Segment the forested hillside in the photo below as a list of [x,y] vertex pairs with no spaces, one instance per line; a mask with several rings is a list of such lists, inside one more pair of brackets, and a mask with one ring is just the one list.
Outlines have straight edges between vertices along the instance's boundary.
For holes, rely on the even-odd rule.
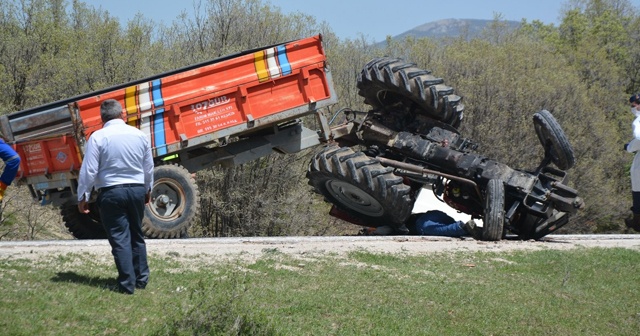
[[[516,31],[497,19],[479,38],[448,37],[443,40],[407,37],[402,40],[388,40],[385,49],[376,48],[376,41],[339,39],[326,24],[317,22],[311,14],[283,14],[280,9],[260,0],[202,0],[194,16],[180,15],[172,22],[156,22],[141,15],[126,23],[80,1],[48,0],[0,0],[0,115],[119,84],[232,53],[322,33],[339,100],[333,111],[343,107],[366,111],[367,107],[357,93],[356,76],[369,60],[378,56],[401,57],[445,79],[464,99],[465,113],[460,132],[478,143],[480,153],[517,168],[534,169],[542,157],[542,149],[535,135],[532,120],[533,113],[543,109],[550,110],[563,127],[575,151],[577,164],[569,173],[571,186],[579,191],[588,207],[572,219],[563,232],[622,232],[631,205],[629,169],[633,156],[622,149],[631,136],[628,96],[640,91],[640,15],[628,0],[571,0],[559,26],[524,21]],[[286,156],[276,154],[235,168],[202,170],[196,174],[202,198],[200,222],[192,228],[191,236],[321,235],[356,232],[358,227],[344,224],[328,215],[329,206],[306,185],[305,172],[312,152]],[[4,212],[0,226],[0,239],[23,239],[67,237],[56,209],[34,206],[25,188],[11,186],[3,204]]]

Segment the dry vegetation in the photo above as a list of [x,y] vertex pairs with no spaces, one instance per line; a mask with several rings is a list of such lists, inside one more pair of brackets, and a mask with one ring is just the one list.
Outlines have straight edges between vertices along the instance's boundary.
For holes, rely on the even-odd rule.
[[[630,185],[628,171],[632,157],[621,149],[629,139],[631,118],[625,99],[632,93],[640,91],[640,15],[628,0],[575,0],[568,2],[559,27],[538,22],[523,22],[521,29],[512,33],[498,20],[478,39],[453,38],[446,40],[417,39],[391,40],[382,48],[365,39],[341,40],[325,25],[317,23],[311,13],[284,15],[280,9],[260,0],[203,0],[194,16],[180,15],[174,22],[157,23],[140,16],[124,24],[100,10],[79,1],[69,5],[63,0],[0,0],[0,113],[8,113],[126,82],[234,52],[322,33],[332,73],[340,100],[333,112],[342,106],[367,111],[357,93],[355,79],[362,66],[373,57],[385,55],[405,58],[443,78],[463,97],[466,108],[461,133],[479,143],[481,153],[518,168],[534,168],[543,154],[533,131],[532,115],[543,108],[551,111],[563,127],[574,147],[578,164],[569,173],[571,186],[578,190],[587,203],[586,210],[573,218],[565,230],[569,232],[619,232],[630,205]],[[307,186],[304,174],[311,152],[287,156],[275,155],[230,169],[217,168],[196,173],[202,199],[201,216],[190,234],[196,236],[320,235],[350,233],[358,229],[327,216],[329,206]],[[3,205],[4,215],[0,227],[0,239],[68,238],[57,210],[35,205],[24,188],[11,187]]]

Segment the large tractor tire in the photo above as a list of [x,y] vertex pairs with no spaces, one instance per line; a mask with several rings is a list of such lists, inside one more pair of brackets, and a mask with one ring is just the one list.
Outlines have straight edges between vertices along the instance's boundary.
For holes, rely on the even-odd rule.
[[313,157],[307,173],[307,177],[311,186],[329,202],[351,215],[365,222],[367,226],[375,227],[393,225],[399,226],[410,216],[414,201],[410,196],[410,187],[404,184],[402,178],[393,174],[393,169],[381,165],[378,161],[367,156],[361,152],[354,152],[351,148],[334,146],[325,147],[325,148]]
[[445,85],[443,79],[431,75],[430,71],[418,68],[415,64],[406,62],[397,58],[382,57],[374,59],[365,65],[357,79],[358,94],[364,98],[364,102],[376,109],[389,110],[396,110],[401,109],[416,114],[425,114],[431,118],[452,126],[456,128],[460,125],[463,115],[464,106],[461,102],[461,97],[454,94],[453,88]]
[[152,190],[150,203],[145,207],[145,215],[142,225],[143,231],[148,238],[179,238],[186,237],[187,231],[189,227],[194,220],[199,210],[199,191],[195,180],[189,172],[184,168],[174,164],[157,166],[154,171],[154,185]]
[[96,202],[89,203],[89,214],[84,214],[79,212],[77,203],[69,201],[65,203],[61,206],[61,214],[66,227],[73,236],[77,239],[106,239],[107,235],[101,222],[99,210]]
[[561,170],[567,170],[573,167],[575,163],[575,158],[573,150],[562,128],[550,112],[546,110],[543,110],[534,114],[533,118],[535,130],[540,142],[550,156],[552,162]]
[[502,239],[504,232],[505,206],[505,189],[502,180],[496,179],[491,179],[487,186],[484,204],[483,229],[482,240],[491,241],[498,241]]

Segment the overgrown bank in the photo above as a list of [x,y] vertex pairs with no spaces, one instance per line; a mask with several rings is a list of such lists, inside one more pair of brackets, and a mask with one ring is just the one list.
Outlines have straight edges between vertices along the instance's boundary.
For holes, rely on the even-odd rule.
[[[551,111],[567,133],[576,153],[577,166],[569,172],[571,186],[579,190],[588,207],[565,228],[569,232],[620,232],[630,204],[630,186],[628,173],[631,157],[621,149],[630,135],[627,96],[640,90],[638,79],[640,21],[637,9],[628,1],[572,1],[559,27],[524,22],[520,30],[511,33],[498,20],[479,38],[452,37],[444,41],[408,38],[400,41],[390,41],[383,50],[367,39],[345,40],[337,38],[330,28],[316,22],[312,15],[284,15],[280,9],[260,0],[204,1],[201,16],[179,16],[175,22],[155,23],[141,15],[124,25],[101,10],[78,1],[67,7],[64,1],[40,0],[31,1],[1,0],[0,33],[3,37],[0,52],[0,112],[7,113],[122,83],[238,51],[322,33],[340,102],[335,106],[366,110],[355,84],[355,79],[364,64],[374,57],[385,55],[405,58],[447,80],[464,98],[465,116],[460,132],[478,143],[482,153],[514,167],[534,168],[541,152],[532,129],[531,115],[543,108]],[[329,206],[310,192],[303,175],[312,152],[297,156],[274,156],[229,169],[214,169],[197,175],[202,197],[201,214],[191,236],[308,235],[339,234],[355,230],[326,215]],[[32,239],[62,237],[57,210],[44,208],[34,211],[27,191],[15,191],[2,205],[5,209],[0,228],[1,239]],[[228,21],[228,13],[234,13],[234,20]]]

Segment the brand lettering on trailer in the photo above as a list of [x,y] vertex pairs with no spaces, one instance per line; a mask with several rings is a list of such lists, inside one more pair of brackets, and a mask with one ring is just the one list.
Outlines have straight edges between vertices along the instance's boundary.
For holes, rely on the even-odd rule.
[[35,143],[33,144],[28,144],[23,147],[24,151],[28,153],[38,152],[41,151],[41,147],[40,143]]
[[217,97],[194,104],[191,104],[191,109],[194,113],[199,114],[203,113],[206,110],[210,108],[228,103],[230,100],[226,95],[222,95],[224,96]]
[[211,111],[210,111],[205,114],[201,114],[195,117],[194,119],[197,123],[198,122],[211,118],[218,116],[222,114],[226,111],[232,110],[234,106],[227,106]]

